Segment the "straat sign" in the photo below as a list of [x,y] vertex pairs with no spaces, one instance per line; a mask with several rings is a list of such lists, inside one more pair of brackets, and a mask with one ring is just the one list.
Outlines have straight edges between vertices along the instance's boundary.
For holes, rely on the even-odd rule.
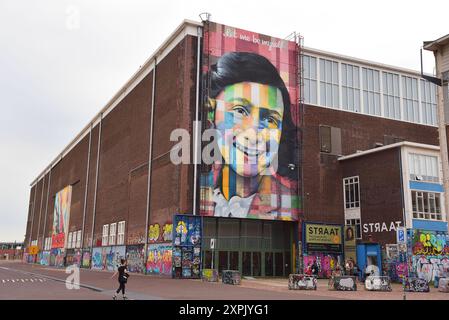
[[332,252],[337,253],[342,252],[342,231],[340,226],[331,225],[311,224],[305,224],[305,240],[306,244],[307,252]]

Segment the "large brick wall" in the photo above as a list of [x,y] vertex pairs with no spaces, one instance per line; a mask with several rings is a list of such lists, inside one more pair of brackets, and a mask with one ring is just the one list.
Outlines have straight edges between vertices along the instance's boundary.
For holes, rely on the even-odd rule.
[[303,145],[304,159],[303,165],[304,201],[304,220],[309,221],[318,221],[344,224],[342,178],[342,171],[341,164],[337,161],[338,156],[320,152],[320,146],[319,125],[325,125],[341,128],[342,155],[354,154],[358,150],[365,150],[373,148],[375,143],[383,143],[386,135],[413,142],[435,145],[438,145],[438,133],[437,128],[354,113],[335,110],[328,108],[310,106],[306,105],[304,109]]
[[[403,212],[402,193],[401,189],[402,183],[400,172],[400,148],[392,148],[367,155],[345,160],[341,162],[342,172],[343,177],[359,176],[361,213],[361,224],[379,223],[380,229],[380,233],[374,228],[370,227],[367,232],[362,231],[362,240],[385,243],[395,243],[396,239],[396,234],[394,230],[390,231],[391,222],[403,221]],[[382,231],[382,222],[387,226],[388,231]]]

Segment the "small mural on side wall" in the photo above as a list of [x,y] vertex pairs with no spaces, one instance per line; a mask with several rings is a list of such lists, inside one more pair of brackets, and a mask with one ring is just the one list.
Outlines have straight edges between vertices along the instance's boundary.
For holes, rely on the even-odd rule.
[[146,264],[146,270],[148,274],[153,274],[170,276],[172,273],[172,247],[171,243],[163,243],[159,244],[148,244],[148,256]]
[[145,271],[144,258],[144,246],[142,245],[139,245],[135,246],[128,246],[127,249],[126,256],[128,267],[128,272],[142,273]]

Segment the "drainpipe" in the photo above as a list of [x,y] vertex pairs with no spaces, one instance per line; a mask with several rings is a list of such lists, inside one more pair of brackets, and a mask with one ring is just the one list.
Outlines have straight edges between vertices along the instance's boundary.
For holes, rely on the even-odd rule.
[[46,207],[45,211],[44,226],[42,238],[43,240],[45,239],[46,225],[47,221],[48,207],[49,196],[50,190],[51,178],[52,168],[50,164],[49,178],[47,192]]
[[[149,146],[148,169],[147,192],[146,214],[145,233],[144,256],[144,265],[146,265],[148,249],[149,227],[150,211],[151,189],[151,177],[152,169],[153,147],[154,123],[155,98],[156,73],[157,65],[157,55],[154,59],[154,63],[152,83],[151,113],[150,118],[150,133]],[[146,266],[145,268],[145,275],[146,273]]]
[[194,166],[193,194],[193,215],[196,215],[197,209],[196,202],[197,204],[197,197],[198,163],[198,155],[200,146],[198,145],[199,133],[200,129],[199,122],[199,112],[200,90],[200,69],[201,47],[202,31],[201,27],[197,27],[197,55],[196,92],[195,118],[194,127],[193,126],[194,133],[194,155],[193,153],[194,158],[193,162]]
[[88,152],[87,161],[86,178],[86,182],[84,199],[83,218],[82,228],[81,239],[81,248],[84,248],[85,228],[85,222],[87,206],[87,200],[89,181],[90,160],[91,152],[91,148],[92,128],[92,124],[91,122],[89,133],[89,141]]
[[[41,200],[39,214],[38,226],[37,235],[36,239],[38,240],[39,239],[40,227],[41,218],[43,202],[44,191],[45,181],[45,175],[43,176],[42,185]],[[39,246],[39,243],[38,244]]]
[[90,258],[92,259],[93,248],[93,244],[94,238],[93,240],[95,225],[96,210],[97,196],[98,185],[99,167],[100,151],[101,141],[102,125],[103,113],[101,113],[100,116],[99,129],[98,140],[96,166],[95,188],[94,195],[93,216],[92,228],[91,233],[90,254]]
[[[407,216],[405,210],[404,188],[403,173],[402,151],[402,147],[399,147],[399,151],[398,153],[399,157],[399,162],[400,184],[401,201],[402,207],[402,214],[403,224],[405,228],[405,238],[407,239]],[[406,250],[405,255],[407,266],[408,273],[410,270],[409,259],[408,255],[407,240],[406,242]],[[406,300],[406,296],[405,287],[406,284],[405,275],[402,280],[403,294],[403,300]]]

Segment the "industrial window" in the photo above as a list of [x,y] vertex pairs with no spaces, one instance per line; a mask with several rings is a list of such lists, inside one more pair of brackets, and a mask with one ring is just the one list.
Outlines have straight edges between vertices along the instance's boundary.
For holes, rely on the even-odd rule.
[[303,70],[304,80],[303,93],[302,97],[303,97],[305,103],[317,104],[317,68],[316,64],[317,62],[317,58],[305,55],[303,58]]
[[343,109],[358,112],[360,112],[360,84],[359,67],[348,64],[341,63],[342,89],[342,105]]
[[359,177],[357,176],[355,177],[351,177],[345,178],[343,179],[344,189],[344,198],[345,208],[348,209],[355,208],[359,208],[360,206],[360,200],[359,181]]
[[324,59],[320,59],[320,103],[321,105],[335,108],[339,108],[339,82],[338,67],[338,63],[334,61]]
[[440,193],[425,192],[417,191],[412,191],[412,205],[413,217],[418,219],[435,220],[442,220]]
[[376,70],[366,68],[362,68],[363,97],[364,113],[380,116],[381,114],[380,81],[380,72]]
[[422,117],[422,123],[430,125],[437,125],[437,113],[436,90],[436,85],[424,80],[421,80],[421,95]]
[[431,156],[419,154],[409,153],[409,169],[410,179],[420,181],[439,183],[438,156]]
[[71,248],[76,248],[77,232],[72,232],[72,241]]
[[117,245],[122,245],[124,244],[125,226],[125,221],[122,221],[118,223],[118,232],[117,241]]
[[353,226],[355,227],[356,235],[356,239],[360,239],[362,238],[361,227],[361,223],[360,219],[346,219],[345,222],[346,225],[349,226]]
[[397,119],[401,119],[400,104],[399,78],[398,74],[389,73],[387,72],[383,72],[383,92],[385,117],[390,118]]
[[341,142],[341,129],[335,127],[320,125],[319,129],[320,143],[320,151],[324,153],[328,153],[336,155],[340,155],[342,153]]
[[418,123],[420,122],[419,117],[419,113],[418,90],[418,79],[404,76],[402,78],[402,92],[404,112],[404,116],[405,120],[412,122]]
[[72,241],[73,233],[71,232],[69,232],[68,237],[68,241],[67,246],[70,250],[72,247]]
[[117,230],[117,223],[112,223],[111,225],[110,223],[109,238],[109,245],[114,245],[116,244]]
[[81,246],[81,231],[80,229],[77,233],[76,248],[80,248]]
[[107,224],[105,225],[103,225],[102,243],[102,246],[106,246],[108,245],[109,231],[109,225]]

